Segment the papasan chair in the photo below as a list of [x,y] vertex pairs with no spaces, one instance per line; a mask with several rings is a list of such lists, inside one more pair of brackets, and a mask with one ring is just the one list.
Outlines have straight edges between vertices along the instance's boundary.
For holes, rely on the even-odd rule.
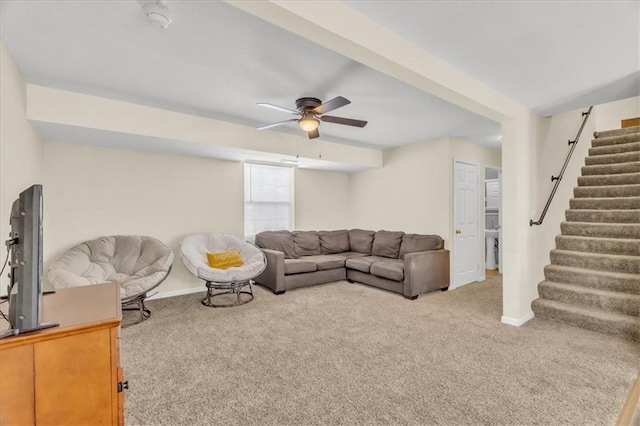
[[[181,260],[189,272],[196,277],[206,282],[207,292],[202,301],[203,305],[213,307],[229,307],[241,305],[252,301],[254,297],[251,285],[251,280],[263,272],[266,267],[266,259],[262,251],[252,244],[232,235],[217,233],[204,233],[187,236],[182,242],[180,252]],[[208,264],[207,254],[238,252],[243,264],[239,266],[235,266],[224,269],[213,268]],[[212,298],[230,294],[232,300],[225,303],[213,303]],[[248,291],[243,288],[248,287]]]
[[49,266],[47,278],[54,288],[65,288],[112,282],[117,282],[120,287],[121,300],[124,310],[128,305],[137,304],[141,322],[147,319],[151,312],[145,307],[145,300],[148,292],[160,285],[167,277],[171,270],[173,258],[173,251],[159,240],[146,236],[121,235],[117,236],[107,236],[84,242],[66,251]]

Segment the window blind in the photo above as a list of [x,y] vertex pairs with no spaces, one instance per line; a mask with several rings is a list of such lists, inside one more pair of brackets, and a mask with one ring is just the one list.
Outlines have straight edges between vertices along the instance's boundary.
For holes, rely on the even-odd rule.
[[249,241],[254,241],[255,236],[258,232],[273,230],[291,230],[293,225],[293,169],[289,167],[283,167],[257,164],[245,163],[244,198],[244,227],[245,238]]

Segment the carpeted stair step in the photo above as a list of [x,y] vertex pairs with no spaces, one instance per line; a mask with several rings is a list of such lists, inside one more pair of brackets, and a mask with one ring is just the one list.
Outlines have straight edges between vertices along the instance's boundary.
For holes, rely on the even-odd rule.
[[608,155],[615,154],[631,152],[640,152],[640,142],[632,142],[632,143],[609,145],[590,148],[588,152],[590,157],[591,156]]
[[588,269],[601,270],[634,274],[640,274],[640,256],[617,255],[594,253],[589,253],[554,249],[550,253],[551,264],[568,266]]
[[569,222],[561,222],[561,231],[562,235],[571,235],[591,237],[612,238],[640,238],[640,225],[635,223],[618,223],[614,224],[610,223]]
[[640,184],[640,172],[633,173],[623,173],[611,175],[591,175],[578,177],[578,186],[602,186],[627,185]]
[[599,186],[580,186],[574,188],[574,197],[579,198],[605,198],[628,197],[640,197],[640,184],[636,185],[621,185]]
[[611,164],[591,165],[584,166],[581,168],[582,176],[605,175],[611,175],[631,173],[635,173],[640,172],[640,162],[636,162],[620,163]]
[[629,133],[622,135],[606,137],[602,137],[598,138],[592,140],[592,147],[610,146],[614,145],[631,143],[636,142],[640,142],[640,133],[637,132],[633,133]]
[[640,197],[622,197],[588,198],[574,198],[570,199],[570,208],[573,209],[602,210],[635,210],[640,209]]
[[627,315],[572,305],[556,301],[538,298],[532,302],[532,308],[536,317],[549,319],[563,322],[583,328],[595,331],[618,336],[633,340],[640,340],[640,318]]
[[607,254],[634,256],[640,256],[640,239],[606,238],[588,237],[578,236],[560,235],[556,237],[556,248],[560,250]]
[[581,209],[573,210],[572,208],[565,211],[566,220],[569,222],[585,222],[608,223],[640,223],[640,210],[603,210],[591,209],[593,210]]
[[610,164],[622,163],[635,162],[640,161],[640,152],[624,152],[626,153],[611,154],[590,156],[585,158],[585,165]]
[[608,137],[624,135],[631,133],[636,133],[640,132],[640,126],[631,126],[621,129],[616,129],[604,131],[596,132],[593,133],[594,137],[599,139]]
[[640,295],[590,288],[574,284],[560,283],[548,281],[543,281],[538,286],[540,298],[557,301],[568,304],[587,307],[588,308],[614,312],[626,315],[639,317],[640,313]]
[[544,269],[544,276],[547,281],[576,284],[580,286],[632,294],[636,295],[640,295],[640,276],[636,274],[631,274],[615,272],[601,271],[558,265],[547,265]]

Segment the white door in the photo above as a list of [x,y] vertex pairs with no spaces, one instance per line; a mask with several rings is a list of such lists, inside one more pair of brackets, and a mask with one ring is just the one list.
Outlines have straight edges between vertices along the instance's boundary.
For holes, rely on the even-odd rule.
[[454,160],[454,212],[453,257],[454,273],[453,286],[456,287],[476,281],[481,278],[480,259],[479,224],[478,177],[478,165],[458,160]]

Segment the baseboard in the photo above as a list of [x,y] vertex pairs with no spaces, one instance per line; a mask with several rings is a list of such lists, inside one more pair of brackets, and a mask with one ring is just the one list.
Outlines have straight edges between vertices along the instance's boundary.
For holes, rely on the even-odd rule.
[[503,316],[501,317],[501,321],[502,323],[518,327],[522,325],[533,318],[534,318],[534,314],[533,311],[531,311],[519,319]]
[[160,292],[155,294],[146,300],[153,300],[165,298],[197,293],[206,291],[206,288],[204,286],[200,286],[200,287],[184,289],[172,291],[164,292]]

